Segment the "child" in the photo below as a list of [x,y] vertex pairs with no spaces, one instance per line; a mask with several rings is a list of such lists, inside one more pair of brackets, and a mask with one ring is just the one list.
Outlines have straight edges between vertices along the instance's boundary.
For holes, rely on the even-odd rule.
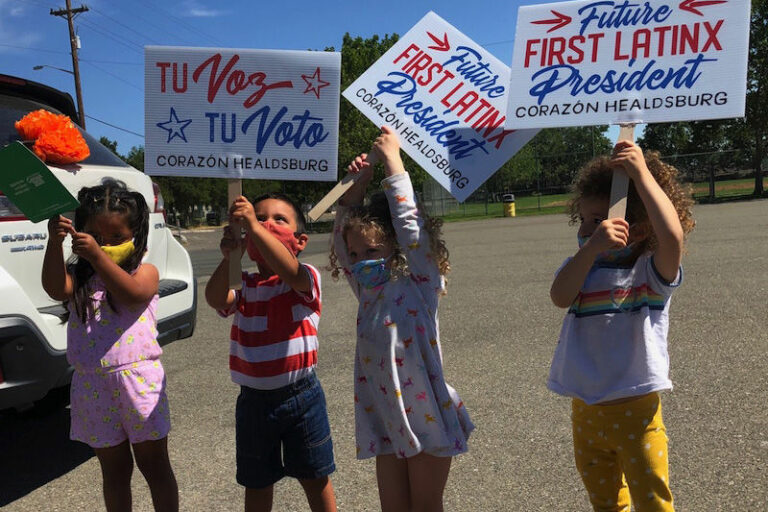
[[[220,246],[224,258],[206,285],[206,301],[223,316],[235,314],[230,336],[230,367],[232,380],[241,386],[236,408],[237,481],[245,487],[245,512],[272,510],[273,484],[285,476],[296,477],[303,487],[312,511],[336,511],[335,498],[329,476],[335,469],[325,396],[315,373],[317,358],[317,327],[321,311],[320,274],[314,267],[299,262],[297,256],[308,243],[303,213],[289,198],[281,194],[270,194],[257,198],[252,204],[241,195],[230,208],[230,222],[236,230],[226,227]],[[245,245],[249,257],[258,263],[259,273],[243,274],[242,290],[230,291],[228,281],[229,259],[241,257]],[[246,240],[239,240],[240,225],[246,231]]]
[[411,184],[400,157],[398,136],[386,125],[373,146],[384,165],[386,178],[382,182],[383,194],[374,195],[368,206],[361,206],[365,190],[372,177],[372,167],[362,154],[349,165],[348,171],[362,174],[340,202],[334,229],[331,265],[335,278],[342,268],[359,302],[355,367],[355,403],[357,458],[363,459],[375,456],[380,499],[382,511],[442,510],[442,496],[453,456],[467,451],[467,438],[474,427],[456,392],[444,381],[437,316],[438,298],[445,293],[444,275],[449,269],[448,252],[440,235],[441,222],[429,219],[417,209]]
[[[170,429],[170,420],[163,368],[159,360],[162,350],[157,341],[156,312],[158,301],[158,271],[153,265],[141,263],[147,248],[149,210],[142,194],[128,190],[123,182],[105,179],[102,185],[84,188],[77,194],[80,205],[75,212],[74,229],[71,220],[58,215],[48,222],[49,236],[42,273],[43,288],[55,300],[66,301],[68,312],[67,360],[75,369],[71,386],[71,438],[92,446],[101,465],[104,497],[107,511],[130,510],[133,457],[149,485],[155,511],[178,511],[178,489],[167,451],[167,436]],[[65,267],[61,243],[69,233],[72,237],[72,258]]]
[[[582,170],[575,183],[575,196],[570,205],[571,223],[579,222],[579,250],[559,269],[551,288],[551,299],[556,306],[568,309],[551,367],[548,387],[556,393],[572,397],[572,421],[576,464],[595,510],[630,511],[630,499],[637,512],[673,510],[668,473],[667,436],[661,413],[659,391],[671,388],[667,342],[669,302],[671,294],[682,281],[681,262],[685,237],[693,228],[690,199],[677,180],[677,170],[661,161],[657,152],[644,155],[633,142],[621,141],[615,145],[613,156],[595,159]],[[620,218],[607,219],[613,169],[625,171],[631,180],[627,204],[627,220]]]

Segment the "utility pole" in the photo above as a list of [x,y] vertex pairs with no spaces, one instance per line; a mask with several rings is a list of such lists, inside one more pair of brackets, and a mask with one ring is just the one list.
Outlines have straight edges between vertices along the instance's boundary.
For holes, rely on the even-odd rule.
[[56,16],[66,16],[70,35],[71,52],[73,65],[73,72],[75,83],[75,89],[78,108],[80,126],[85,130],[85,118],[82,95],[78,58],[77,49],[77,39],[74,30],[73,20],[74,15],[85,12],[89,10],[87,6],[82,5],[76,9],[72,9],[70,0],[66,0],[66,10],[50,10],[50,14]]

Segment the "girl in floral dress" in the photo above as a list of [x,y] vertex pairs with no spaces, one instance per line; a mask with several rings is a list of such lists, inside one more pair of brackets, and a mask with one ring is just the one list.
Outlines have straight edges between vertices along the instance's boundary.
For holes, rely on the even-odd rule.
[[340,201],[334,229],[331,265],[335,277],[343,271],[359,301],[355,369],[355,405],[357,458],[375,457],[382,511],[441,510],[443,492],[447,479],[452,457],[467,451],[467,440],[474,427],[457,393],[444,381],[437,312],[439,297],[445,293],[444,275],[449,269],[448,252],[440,235],[440,221],[426,218],[416,207],[412,185],[401,160],[398,136],[386,125],[374,144],[374,150],[384,165],[386,178],[382,182],[383,193],[374,194],[366,206],[362,206],[364,192],[372,176],[372,167],[363,153],[348,166],[349,172],[360,173],[360,177]]

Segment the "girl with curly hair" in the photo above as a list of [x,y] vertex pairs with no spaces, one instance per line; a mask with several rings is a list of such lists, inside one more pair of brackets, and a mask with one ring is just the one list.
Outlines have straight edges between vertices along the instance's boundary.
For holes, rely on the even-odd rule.
[[[557,394],[572,397],[572,421],[575,461],[594,509],[630,511],[630,500],[636,511],[672,511],[673,503],[669,483],[667,436],[661,413],[659,391],[671,389],[667,343],[670,297],[683,280],[681,263],[686,235],[695,227],[691,212],[692,200],[677,179],[677,170],[661,161],[657,152],[645,153],[630,140],[616,143],[612,157],[600,157],[588,163],[576,179],[570,208],[571,224],[578,222],[578,251],[560,267],[551,288],[550,296],[556,306],[568,309],[551,365],[548,387]],[[630,180],[626,218],[607,218],[613,169],[628,173]]]
[[363,153],[348,166],[349,172],[361,175],[341,200],[337,212],[330,260],[334,278],[343,271],[359,301],[355,366],[355,409],[357,458],[375,457],[380,500],[383,511],[421,510],[442,510],[442,498],[452,458],[467,450],[467,440],[474,427],[457,393],[444,381],[437,315],[439,297],[445,293],[445,273],[449,271],[448,252],[440,234],[441,221],[429,219],[416,207],[414,192],[401,158],[397,135],[386,125],[374,144],[374,150],[384,165],[386,178],[382,181],[383,194],[378,193],[363,207],[364,192],[372,177],[372,167]]

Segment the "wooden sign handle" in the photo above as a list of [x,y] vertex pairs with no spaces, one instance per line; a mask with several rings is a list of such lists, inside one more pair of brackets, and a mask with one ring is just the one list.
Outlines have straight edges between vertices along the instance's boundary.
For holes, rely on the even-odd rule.
[[[614,170],[612,180],[611,192],[609,206],[608,218],[624,218],[626,214],[626,208],[629,179],[626,173],[622,170]],[[624,124],[620,125],[620,130],[617,142],[628,140],[634,142],[634,135],[635,123],[630,124]]]
[[[235,290],[241,289],[242,285],[242,270],[241,263],[242,253],[239,258],[230,256],[229,265],[229,288]],[[228,179],[228,204],[231,205],[238,197],[242,195],[242,179]],[[232,228],[236,238],[240,237],[241,229],[239,225],[233,225]]]
[[[307,216],[311,222],[315,222],[324,213],[340,198],[351,188],[359,177],[359,174],[349,173],[335,186],[309,211]],[[374,166],[378,161],[378,157],[372,148],[364,160]]]

